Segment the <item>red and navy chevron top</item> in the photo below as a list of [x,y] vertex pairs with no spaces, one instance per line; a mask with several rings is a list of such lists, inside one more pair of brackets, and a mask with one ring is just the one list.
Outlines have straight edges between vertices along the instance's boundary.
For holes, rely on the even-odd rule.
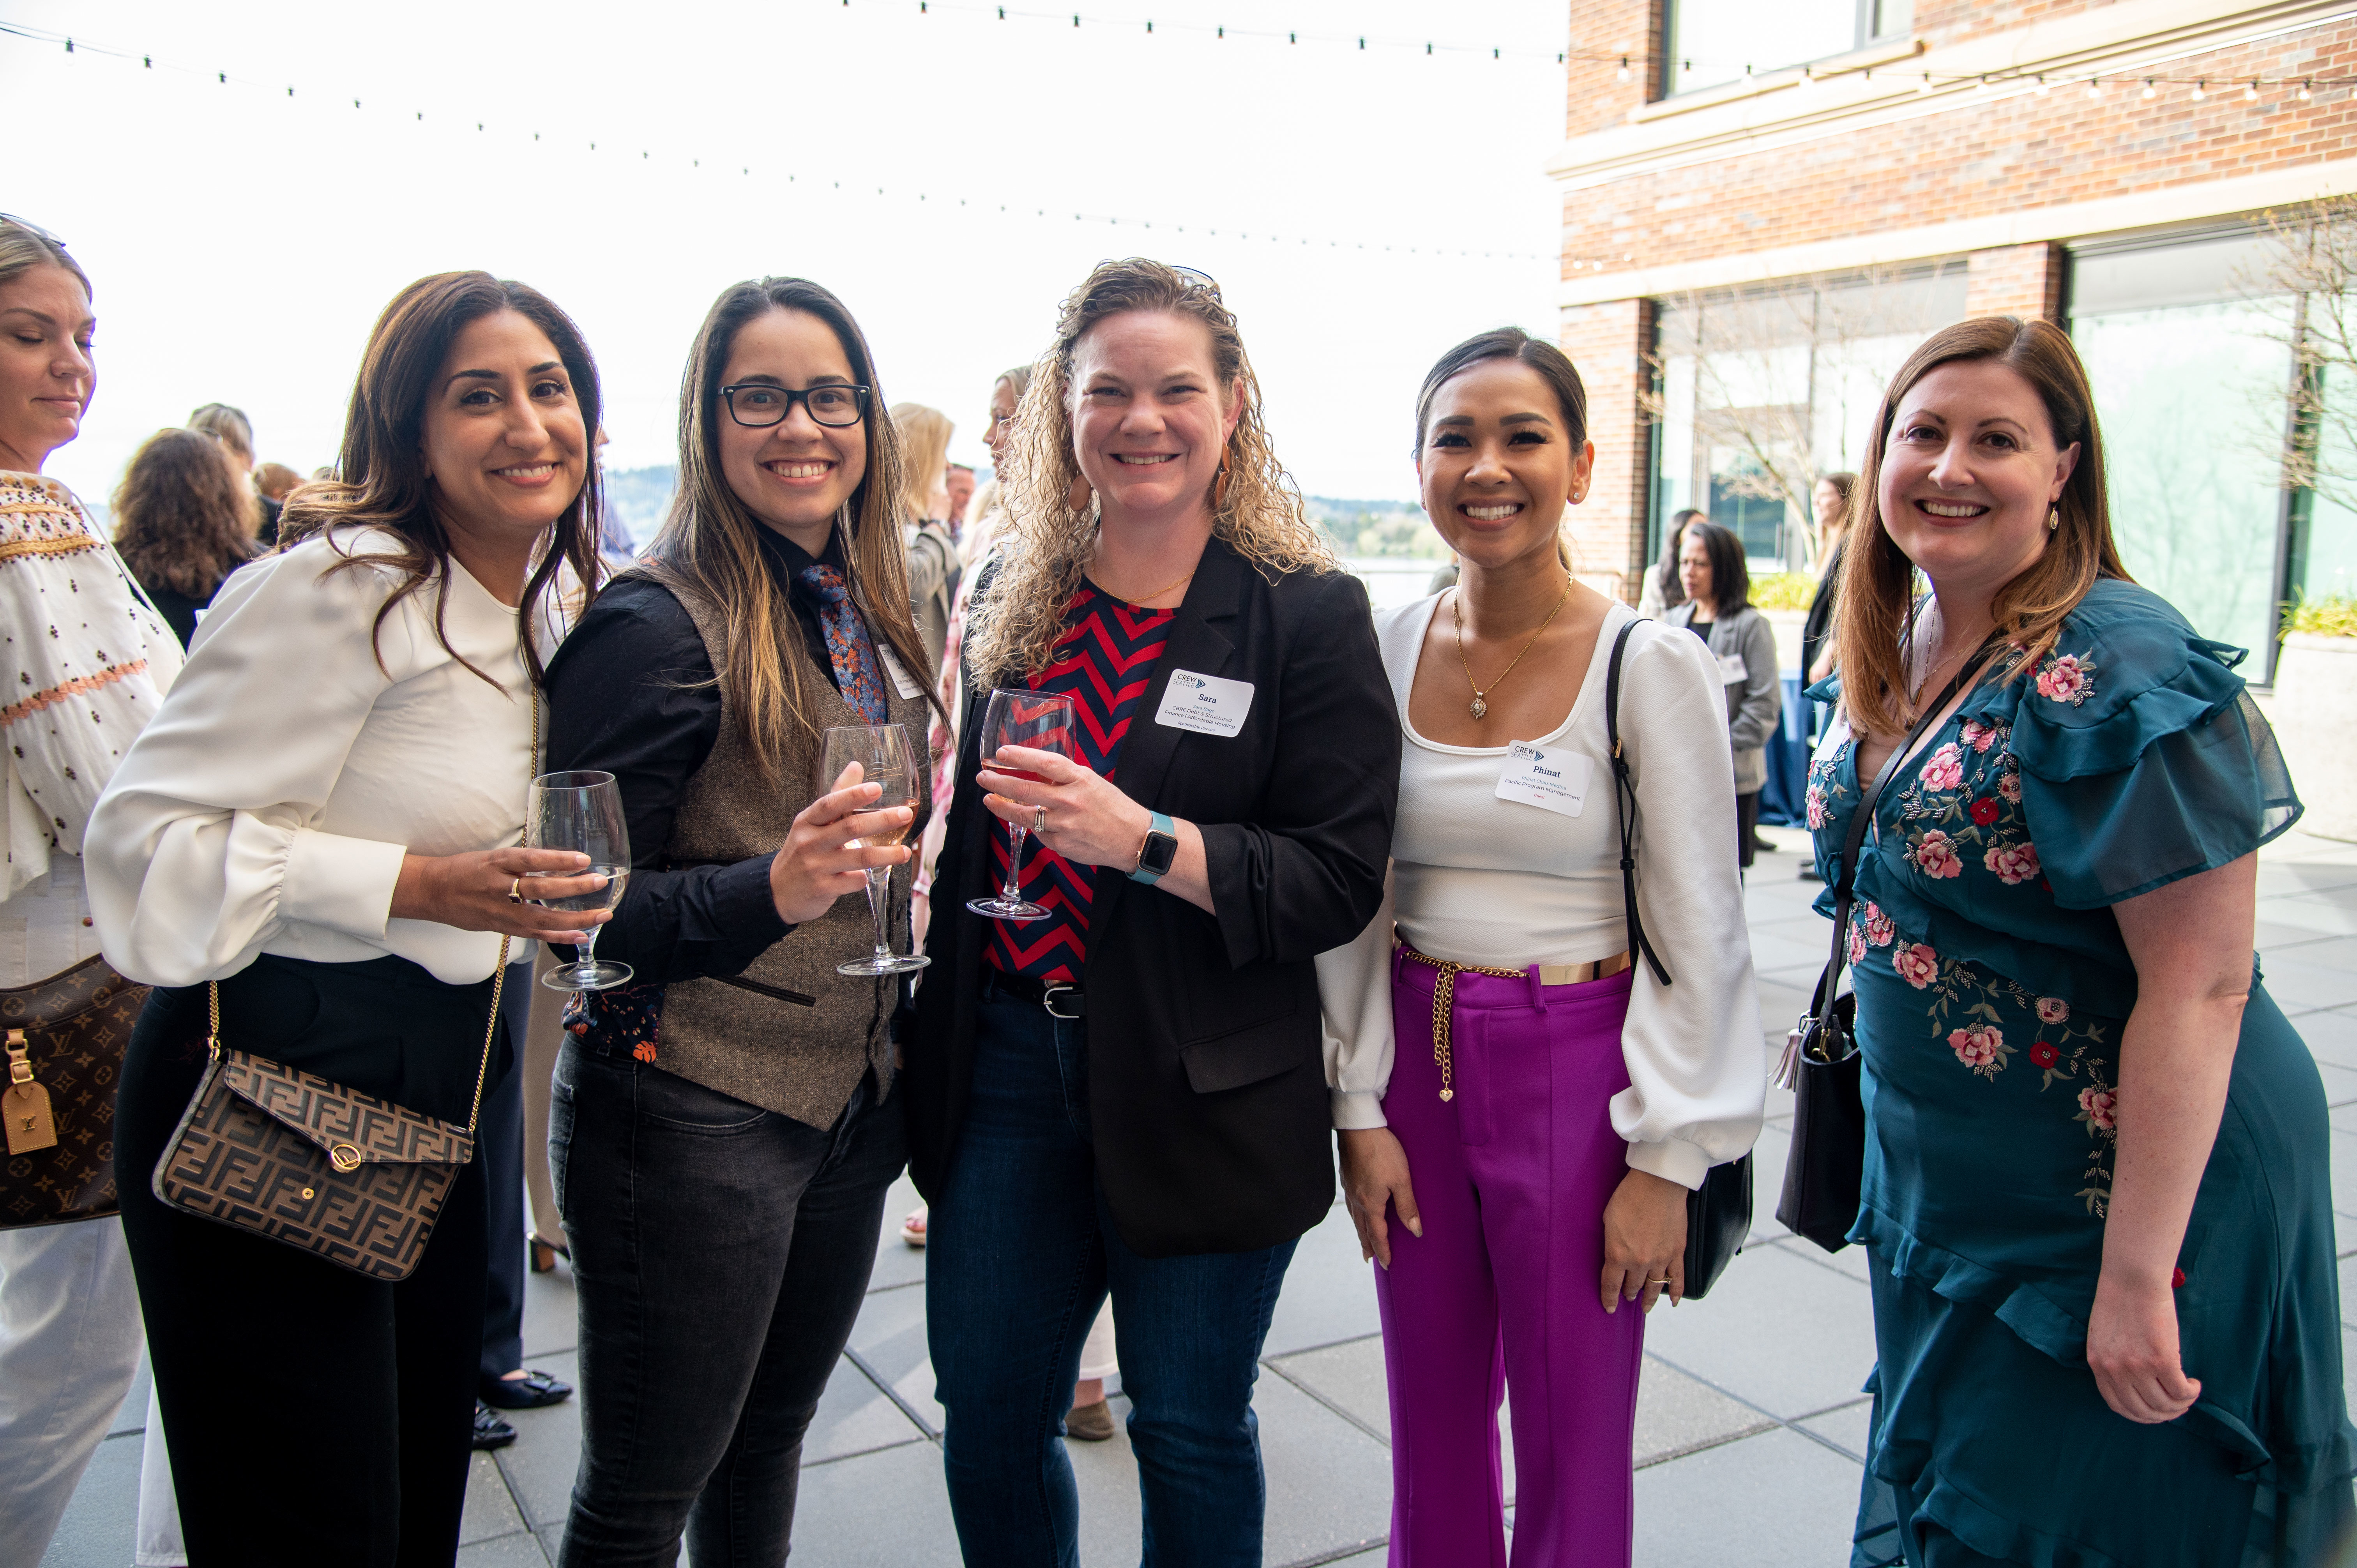
[[[1068,607],[1070,628],[1057,642],[1057,661],[1028,682],[1031,689],[1070,695],[1074,701],[1073,758],[1109,780],[1113,779],[1121,745],[1168,640],[1173,609],[1146,609],[1117,599],[1084,582]],[[1049,983],[1073,983],[1083,971],[1095,867],[1073,865],[1033,838],[1027,838],[1023,882],[1025,895],[1049,911],[1047,917],[1024,922],[993,920],[985,959],[1003,972],[1028,975]],[[994,886],[1004,882],[1009,858],[1008,835],[1001,830],[991,833]]]

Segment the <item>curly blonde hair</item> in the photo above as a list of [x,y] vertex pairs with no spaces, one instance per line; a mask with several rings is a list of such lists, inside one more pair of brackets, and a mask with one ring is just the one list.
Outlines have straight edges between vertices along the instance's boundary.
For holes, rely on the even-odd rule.
[[1003,501],[1012,521],[1012,537],[988,593],[976,598],[965,651],[978,689],[1045,670],[1069,625],[1068,607],[1095,552],[1100,518],[1092,501],[1075,508],[1071,497],[1081,472],[1072,442],[1071,373],[1079,340],[1098,323],[1126,311],[1164,311],[1200,322],[1210,335],[1214,371],[1223,392],[1233,388],[1243,408],[1222,458],[1222,474],[1204,498],[1213,515],[1213,533],[1271,577],[1297,571],[1336,571],[1340,564],[1304,510],[1299,491],[1274,453],[1263,417],[1261,392],[1235,322],[1211,281],[1148,258],[1102,262],[1062,304],[1054,341],[1038,360],[1018,404]]

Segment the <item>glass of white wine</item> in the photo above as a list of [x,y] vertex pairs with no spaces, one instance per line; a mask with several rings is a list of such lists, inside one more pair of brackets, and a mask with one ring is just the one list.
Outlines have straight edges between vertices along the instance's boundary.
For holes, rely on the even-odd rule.
[[[528,804],[527,847],[573,851],[588,855],[590,865],[576,875],[598,875],[607,879],[601,887],[566,897],[534,900],[544,907],[576,913],[613,908],[619,903],[630,874],[630,856],[622,800],[614,776],[605,771],[576,770],[544,775],[533,779]],[[576,962],[559,965],[542,976],[542,983],[561,991],[594,991],[622,985],[633,977],[631,967],[613,961],[597,961],[594,952],[599,927],[587,927],[587,940],[578,946]]]
[[[888,828],[851,843],[856,846],[876,847],[901,844],[912,831],[919,780],[908,729],[900,724],[834,727],[826,729],[817,785],[822,792],[832,791],[847,768],[856,766],[860,775],[848,782],[880,785],[880,797],[868,811],[905,806],[911,809],[910,822]],[[875,924],[875,949],[870,958],[838,964],[838,973],[874,977],[908,972],[928,966],[931,959],[920,954],[895,955],[891,951],[888,927],[892,866],[866,868],[867,894]]]

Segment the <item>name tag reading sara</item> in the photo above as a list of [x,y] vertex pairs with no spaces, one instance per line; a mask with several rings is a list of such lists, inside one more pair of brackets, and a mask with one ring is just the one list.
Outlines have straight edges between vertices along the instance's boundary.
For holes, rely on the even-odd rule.
[[1156,716],[1157,724],[1195,733],[1232,737],[1239,733],[1252,705],[1255,690],[1252,682],[1213,677],[1182,670],[1173,670]]
[[1560,746],[1544,748],[1517,741],[1509,746],[1508,758],[1493,792],[1501,800],[1533,805],[1571,817],[1580,816],[1594,764],[1587,755]]

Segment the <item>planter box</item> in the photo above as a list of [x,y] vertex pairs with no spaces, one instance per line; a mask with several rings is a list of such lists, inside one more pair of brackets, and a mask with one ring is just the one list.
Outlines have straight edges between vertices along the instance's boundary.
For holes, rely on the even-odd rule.
[[2284,639],[2269,714],[2297,789],[2307,809],[2298,826],[2307,832],[2340,840],[2357,840],[2357,639],[2292,633]]

